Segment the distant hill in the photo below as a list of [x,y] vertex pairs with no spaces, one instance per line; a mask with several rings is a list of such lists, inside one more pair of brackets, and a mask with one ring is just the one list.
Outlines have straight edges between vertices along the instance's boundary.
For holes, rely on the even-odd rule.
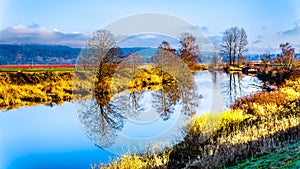
[[[0,65],[19,64],[76,64],[76,60],[80,53],[81,48],[72,48],[67,46],[55,45],[18,45],[4,44],[0,44]],[[155,55],[158,49],[157,48],[135,47],[130,48],[121,48],[124,56],[126,56],[130,53],[136,52],[139,55],[144,57],[146,62],[151,62],[151,57]],[[244,59],[254,61],[259,61],[263,58],[263,54],[245,54]],[[209,63],[213,55],[213,52],[202,52],[202,58],[197,61],[200,62]],[[277,56],[277,54],[272,54],[270,58],[275,59]],[[296,54],[296,59],[300,59],[300,54]],[[227,62],[226,58],[223,58],[223,61]]]
[[[77,58],[80,54],[81,48],[72,48],[67,46],[55,45],[18,45],[4,44],[0,44],[0,65],[19,64],[75,64]],[[137,47],[135,48],[122,48],[122,51],[125,57],[129,53],[136,52],[140,50],[147,49],[142,47]]]
[[71,64],[76,62],[76,59],[79,54],[81,50],[80,48],[72,48],[67,46],[53,45],[14,45],[0,44],[0,65],[15,64],[61,64],[59,63],[66,64]]

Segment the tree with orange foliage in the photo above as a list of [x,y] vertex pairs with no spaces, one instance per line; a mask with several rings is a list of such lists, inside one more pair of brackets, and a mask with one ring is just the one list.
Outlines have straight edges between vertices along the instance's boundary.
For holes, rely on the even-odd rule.
[[280,47],[282,51],[282,54],[277,57],[274,62],[277,63],[279,63],[282,67],[283,65],[283,69],[290,72],[291,71],[295,68],[296,64],[295,63],[295,49],[291,47],[291,45],[288,42],[280,44]]
[[195,64],[200,57],[201,59],[202,55],[201,56],[199,46],[196,42],[196,38],[190,33],[183,33],[181,38],[180,41],[181,46],[180,51],[180,56],[183,61],[191,68],[193,69],[195,68]]

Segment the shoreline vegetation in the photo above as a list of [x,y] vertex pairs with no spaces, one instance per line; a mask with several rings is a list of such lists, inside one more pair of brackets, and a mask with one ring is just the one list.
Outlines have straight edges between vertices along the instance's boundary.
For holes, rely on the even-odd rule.
[[[107,165],[95,165],[91,168],[189,168],[217,168],[224,167],[237,168],[251,166],[262,157],[272,154],[279,159],[281,158],[273,154],[276,152],[283,152],[287,149],[285,154],[291,151],[297,151],[294,153],[299,154],[299,149],[295,145],[299,145],[300,133],[300,76],[291,80],[289,80],[276,91],[270,92],[260,92],[250,96],[238,100],[230,109],[219,114],[213,113],[208,113],[194,118],[189,122],[187,130],[188,134],[184,141],[170,148],[166,148],[163,152],[150,155],[148,154],[137,154],[125,155]],[[279,167],[283,165],[295,167],[300,165],[297,160],[298,156],[290,155],[291,156],[281,157],[282,162],[273,163],[269,162],[261,163],[259,167]],[[248,161],[255,161],[252,163]]]
[[0,72],[0,86],[1,84],[0,93],[0,109],[4,110],[14,109],[18,108],[22,106],[33,106],[41,104],[50,105],[56,104],[60,105],[65,101],[71,101],[72,97],[72,81],[73,71],[44,71],[40,72]]
[[[236,168],[253,166],[260,158],[273,157],[269,162],[261,162],[256,166],[263,167],[277,167],[285,166],[294,167],[299,167],[298,159],[298,155],[292,155],[288,152],[299,154],[298,146],[300,137],[300,78],[299,69],[288,73],[284,70],[274,75],[270,75],[269,71],[260,71],[273,81],[281,80],[277,89],[265,92],[260,92],[239,99],[232,105],[230,109],[220,113],[209,112],[198,117],[194,117],[188,124],[186,129],[187,135],[183,141],[175,145],[171,148],[166,148],[161,153],[153,150],[154,154],[127,154],[115,160],[108,164],[93,164],[91,168],[185,168],[218,168],[225,167]],[[281,156],[276,156],[274,152],[280,152]],[[274,162],[277,158],[281,161]]]

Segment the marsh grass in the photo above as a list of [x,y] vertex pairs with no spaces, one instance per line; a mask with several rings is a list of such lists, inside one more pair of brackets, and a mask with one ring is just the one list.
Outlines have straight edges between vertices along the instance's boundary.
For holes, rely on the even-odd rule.
[[72,72],[64,72],[48,71],[43,72],[8,72],[0,74],[0,86],[1,84],[0,93],[0,107],[3,109],[12,109],[27,105],[30,106],[40,104],[60,104],[66,101],[70,101],[72,98]]
[[[99,165],[95,163],[91,164],[91,168],[94,169],[130,169],[151,168],[167,168],[167,164],[169,159],[169,156],[172,151],[171,149],[167,148],[165,143],[160,142],[162,143],[155,143],[151,146],[147,147],[145,152],[141,154],[142,153],[132,153],[130,154],[128,153],[116,159],[109,164],[108,165],[102,164]],[[166,147],[163,151],[160,151],[161,147]]]

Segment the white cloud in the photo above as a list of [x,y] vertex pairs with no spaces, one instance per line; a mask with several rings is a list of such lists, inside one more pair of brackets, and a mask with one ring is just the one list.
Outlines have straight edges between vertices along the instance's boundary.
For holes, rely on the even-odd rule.
[[157,38],[155,35],[151,34],[144,34],[140,35],[137,35],[138,38],[143,39],[153,39]]
[[36,24],[32,24],[28,26],[24,25],[18,25],[10,27],[7,27],[0,30],[0,43],[5,44],[46,44],[65,45],[75,47],[83,47],[84,44],[88,38],[88,35],[77,32],[75,33],[64,33],[55,28],[53,30],[42,27]]
[[61,32],[56,28],[54,28],[53,31],[56,32]]
[[161,44],[163,40],[168,41],[171,45],[172,47],[177,48],[179,43],[179,40],[177,40],[171,37],[166,36],[159,34],[154,34],[144,33],[146,34],[142,34],[130,36],[125,38],[118,42],[118,45],[121,47],[157,47]]

